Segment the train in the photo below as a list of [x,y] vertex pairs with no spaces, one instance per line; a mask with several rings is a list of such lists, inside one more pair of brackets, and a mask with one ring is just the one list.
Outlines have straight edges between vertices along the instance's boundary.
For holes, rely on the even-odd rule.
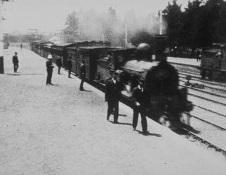
[[[84,60],[86,67],[86,81],[104,86],[105,82],[110,76],[112,71],[117,71],[121,83],[123,88],[122,91],[122,98],[131,106],[133,106],[132,91],[138,81],[145,81],[144,86],[147,99],[149,105],[147,107],[147,112],[150,117],[158,121],[162,118],[171,122],[171,123],[180,122],[183,115],[188,113],[193,109],[193,105],[187,98],[187,88],[180,89],[178,81],[179,81],[177,71],[170,64],[168,67],[160,68],[159,65],[161,61],[157,60],[162,56],[165,57],[164,52],[156,54],[156,60],[153,60],[153,53],[149,44],[142,43],[136,47],[130,48],[112,47],[109,42],[97,41],[86,41],[57,45],[50,42],[38,41],[31,43],[31,49],[38,54],[46,58],[48,54],[52,54],[54,63],[57,59],[61,59],[65,68],[67,68],[67,59],[72,59],[72,71],[75,75],[79,75],[80,63]],[[158,89],[158,94],[151,92],[150,83],[152,88]],[[165,89],[169,88],[173,89],[173,93],[165,93]],[[176,81],[176,83],[169,83],[172,81]],[[171,73],[173,68],[175,73]],[[174,88],[170,87],[174,85]]]
[[202,79],[206,79],[221,82],[226,82],[226,44],[216,43],[214,43],[211,47],[205,48],[203,49],[202,53],[200,70],[200,74]]

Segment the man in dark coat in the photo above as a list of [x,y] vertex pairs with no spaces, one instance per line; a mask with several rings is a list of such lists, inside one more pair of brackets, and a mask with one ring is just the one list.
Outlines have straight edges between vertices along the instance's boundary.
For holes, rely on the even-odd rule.
[[52,82],[51,82],[53,70],[54,67],[52,63],[52,55],[48,55],[48,61],[46,63],[47,72],[47,76],[46,85],[52,85]]
[[83,85],[85,80],[86,74],[86,69],[84,60],[83,60],[80,66],[80,76],[81,80],[80,87],[80,91],[83,91],[84,90]]
[[108,121],[110,116],[113,112],[114,116],[114,123],[118,123],[118,115],[119,101],[121,93],[121,87],[120,83],[117,78],[118,78],[118,76],[115,72],[113,73],[112,71],[112,78],[108,79],[106,82],[105,99],[108,105],[107,114],[107,119]]
[[12,59],[12,60],[14,67],[14,72],[17,72],[19,66],[19,62],[17,54],[17,52],[15,52],[15,54]]
[[136,130],[138,119],[139,112],[141,117],[141,122],[143,134],[146,134],[147,132],[147,124],[145,108],[147,103],[145,96],[144,89],[143,91],[143,86],[144,84],[142,80],[140,80],[138,85],[133,89],[133,93],[132,96],[134,99],[133,117],[133,129]]
[[68,74],[68,78],[71,78],[71,74],[72,64],[71,58],[68,58],[67,62]]
[[56,63],[56,64],[58,68],[58,74],[60,74],[61,66],[62,68],[62,63],[61,58],[57,58]]

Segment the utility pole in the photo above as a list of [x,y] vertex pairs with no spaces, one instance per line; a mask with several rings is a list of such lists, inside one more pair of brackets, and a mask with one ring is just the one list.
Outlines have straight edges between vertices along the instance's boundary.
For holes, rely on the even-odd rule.
[[163,22],[162,11],[160,9],[159,13],[159,17],[160,23],[159,21],[160,25],[160,28],[159,35],[162,35],[163,33]]
[[3,19],[4,21],[3,12],[3,3],[9,0],[0,0],[0,74],[3,74],[4,72],[4,62],[3,51],[4,47],[3,38]]
[[127,48],[128,42],[128,33],[127,24],[125,24],[125,48]]

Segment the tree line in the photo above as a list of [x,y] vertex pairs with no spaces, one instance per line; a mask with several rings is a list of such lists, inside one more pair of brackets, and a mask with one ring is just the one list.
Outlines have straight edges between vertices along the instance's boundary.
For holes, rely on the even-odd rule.
[[209,0],[205,1],[203,0],[199,0],[189,1],[187,6],[182,12],[181,5],[175,0],[173,0],[172,3],[168,3],[168,5],[163,11],[163,17],[167,24],[166,34],[167,34],[170,47],[176,47],[180,46],[181,47],[194,49],[199,48],[206,47],[212,45],[212,43],[226,43],[226,2],[223,0]]

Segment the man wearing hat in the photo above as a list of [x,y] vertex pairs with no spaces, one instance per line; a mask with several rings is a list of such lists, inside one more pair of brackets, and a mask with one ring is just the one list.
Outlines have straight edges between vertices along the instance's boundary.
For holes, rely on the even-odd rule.
[[52,82],[51,82],[53,70],[54,67],[52,63],[52,56],[50,53],[47,58],[48,58],[48,61],[46,63],[47,72],[47,76],[46,85],[52,85]]
[[19,62],[17,54],[17,52],[15,52],[15,54],[12,59],[12,60],[14,67],[14,72],[17,72],[19,66]]
[[80,85],[80,91],[83,91],[84,89],[83,85],[85,80],[86,74],[86,68],[84,60],[82,60],[82,62],[80,66],[80,76],[81,80]]
[[105,101],[106,101],[108,105],[107,114],[107,120],[109,120],[110,115],[113,114],[114,116],[114,123],[118,123],[118,115],[119,101],[121,93],[121,86],[119,80],[118,81],[119,75],[118,76],[117,71],[111,71],[111,75],[112,77],[106,81],[105,97]]
[[147,134],[147,124],[145,108],[147,104],[147,101],[145,97],[144,88],[144,81],[140,79],[139,81],[138,79],[137,85],[133,90],[132,96],[134,100],[133,115],[133,120],[132,125],[134,130],[136,130],[137,125],[138,121],[138,116],[140,112],[141,119],[142,131],[144,135]]
[[67,59],[67,64],[68,74],[68,78],[72,78],[71,77],[72,63],[72,61],[70,57]]

